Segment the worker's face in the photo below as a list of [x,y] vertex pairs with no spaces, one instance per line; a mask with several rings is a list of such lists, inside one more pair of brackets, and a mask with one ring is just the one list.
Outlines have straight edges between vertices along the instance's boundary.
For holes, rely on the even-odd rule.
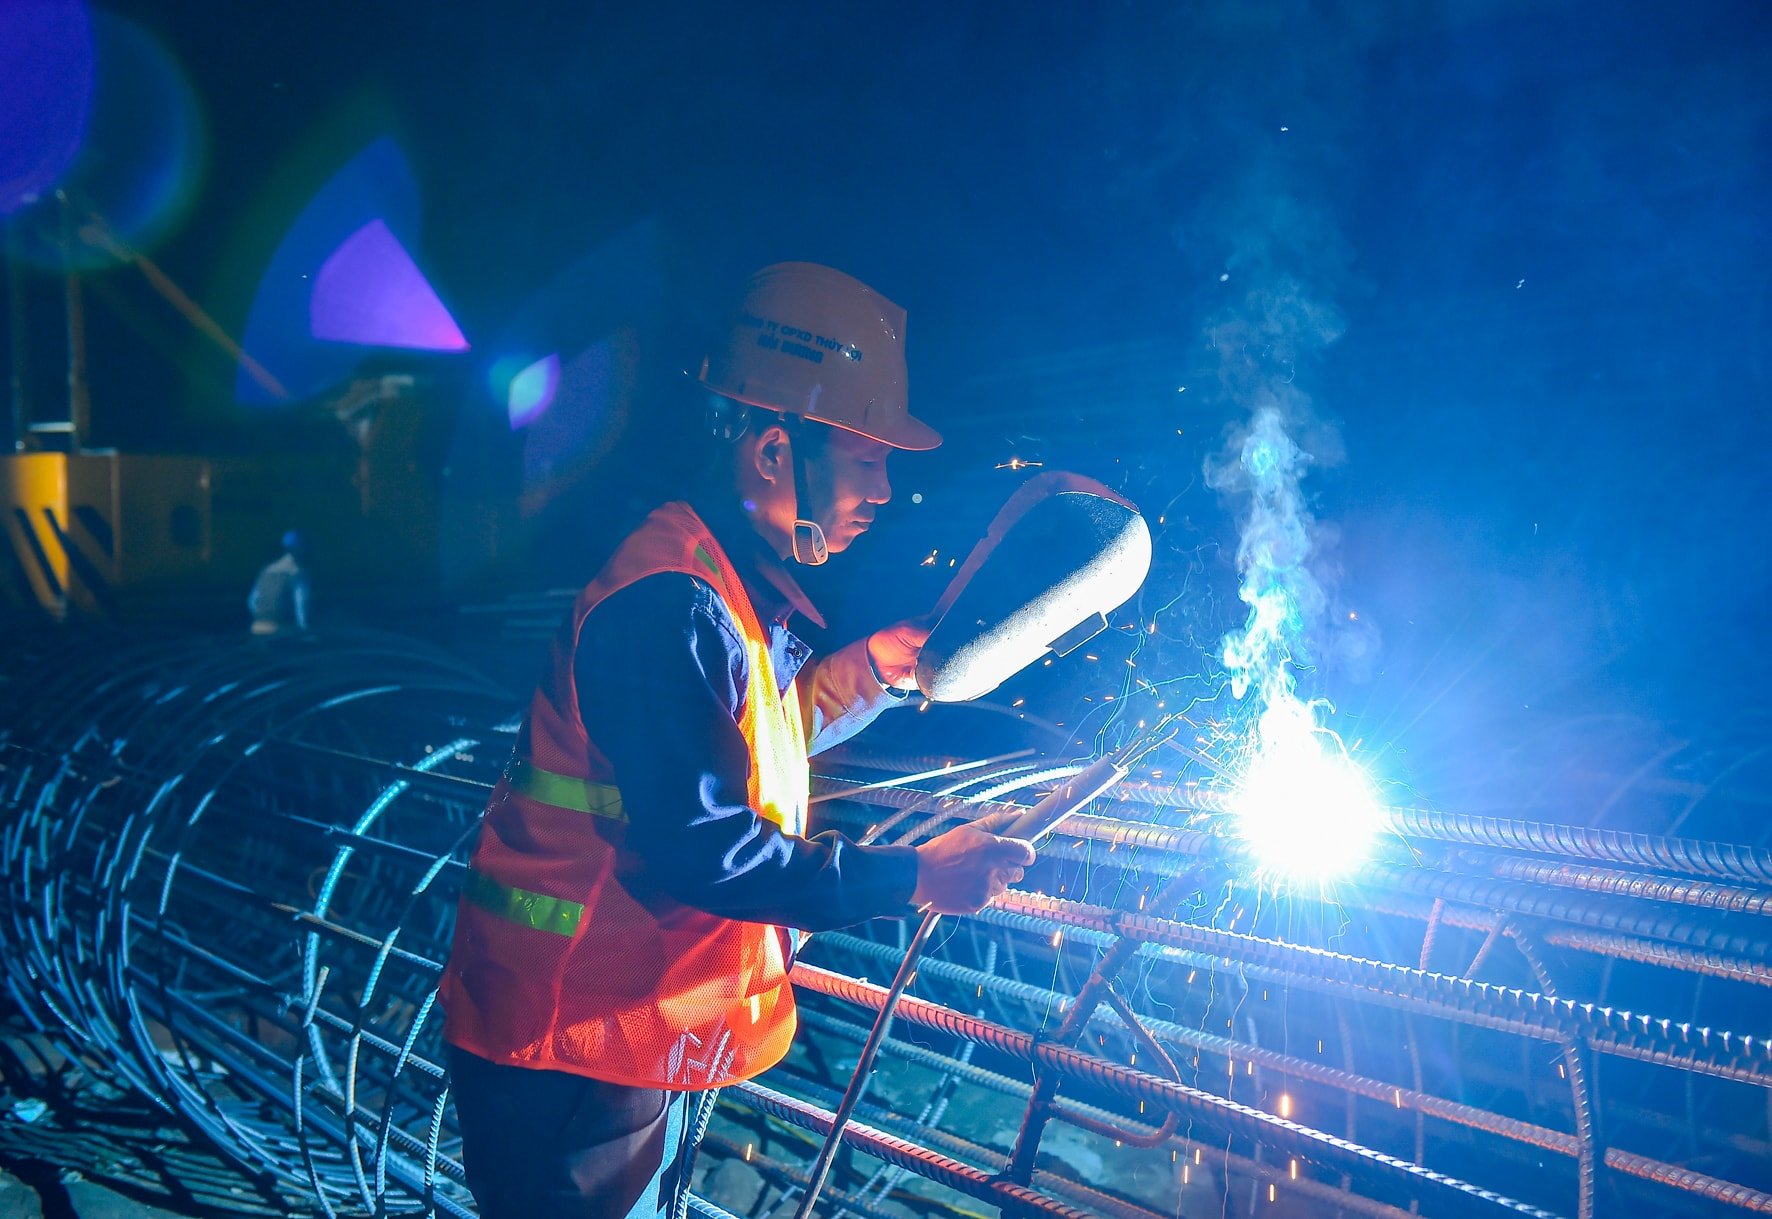
[[890,500],[891,490],[887,472],[888,445],[839,428],[825,428],[824,443],[812,446],[806,465],[807,504],[800,506],[801,516],[822,526],[831,553],[841,552],[872,525],[878,508]]

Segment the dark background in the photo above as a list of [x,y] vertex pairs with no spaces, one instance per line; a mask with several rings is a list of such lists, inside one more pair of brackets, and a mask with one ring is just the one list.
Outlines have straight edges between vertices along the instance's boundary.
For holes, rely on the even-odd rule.
[[[895,501],[877,532],[809,583],[844,636],[923,609],[1018,479],[1011,457],[1075,469],[1122,489],[1144,507],[1159,537],[1156,572],[1120,622],[1139,631],[1003,691],[1050,720],[1101,728],[1125,666],[1190,698],[1214,699],[1217,640],[1237,625],[1237,510],[1204,485],[1202,470],[1258,400],[1277,400],[1315,464],[1304,481],[1325,610],[1310,626],[1305,689],[1334,699],[1338,726],[1389,782],[1442,805],[1763,836],[1765,805],[1749,789],[1766,735],[1768,348],[1772,335],[1772,8],[1760,0],[1463,2],[827,6],[130,3],[109,8],[148,34],[176,71],[141,87],[162,102],[106,118],[107,75],[128,39],[100,21],[87,186],[166,271],[237,336],[281,237],[327,178],[373,141],[391,136],[411,166],[423,228],[412,251],[474,347],[438,363],[465,436],[503,419],[487,377],[538,292],[589,341],[630,321],[638,328],[635,414],[667,419],[704,327],[746,272],[778,258],[831,262],[906,305],[914,409],[950,436],[941,452],[894,459]],[[90,275],[94,441],[126,447],[202,447],[207,436],[273,426],[276,412],[235,402],[236,368],[119,268]],[[512,586],[570,586],[586,574],[569,544],[548,544],[524,562]],[[630,445],[596,477],[611,485],[638,468]],[[545,294],[549,281],[600,250],[588,273]]]

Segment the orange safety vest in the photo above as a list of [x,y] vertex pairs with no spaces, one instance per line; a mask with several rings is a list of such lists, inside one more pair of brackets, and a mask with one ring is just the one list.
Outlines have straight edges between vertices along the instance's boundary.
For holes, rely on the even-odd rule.
[[613,768],[589,739],[578,711],[572,659],[584,620],[605,597],[650,574],[681,571],[712,585],[733,617],[746,650],[748,673],[740,728],[750,748],[750,806],[790,835],[803,833],[809,785],[806,738],[795,691],[777,686],[767,634],[732,564],[688,504],[670,503],[654,511],[583,591],[552,648],[550,667],[532,699],[514,757],[492,793],[459,902],[453,950],[440,984],[448,1042],[494,1062],[564,1071],[622,1084],[689,1091],[751,1078],[780,1061],[794,1036],[796,1019],[782,928],[727,919],[660,898],[641,905],[622,883],[645,865],[624,847],[627,821]]

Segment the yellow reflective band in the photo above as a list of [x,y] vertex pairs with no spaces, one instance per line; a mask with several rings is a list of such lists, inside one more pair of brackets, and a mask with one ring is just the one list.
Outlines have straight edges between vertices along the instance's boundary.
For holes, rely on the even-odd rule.
[[582,904],[552,897],[517,887],[504,885],[470,869],[462,891],[464,899],[492,915],[535,930],[571,937],[577,930],[584,908]]
[[505,777],[513,791],[537,802],[551,806],[625,822],[626,816],[619,789],[612,785],[549,772],[521,759],[513,759],[506,768]]

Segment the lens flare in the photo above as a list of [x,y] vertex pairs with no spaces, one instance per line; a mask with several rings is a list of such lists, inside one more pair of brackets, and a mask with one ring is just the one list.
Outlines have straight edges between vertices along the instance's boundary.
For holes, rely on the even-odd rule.
[[1288,880],[1325,882],[1346,876],[1368,858],[1385,822],[1382,809],[1362,768],[1344,750],[1338,737],[1317,723],[1316,709],[1286,689],[1269,689],[1267,704],[1252,734],[1249,759],[1229,801],[1237,833],[1261,868]]
[[[312,333],[314,280],[322,268],[354,236],[378,220],[387,231],[415,244],[419,240],[421,212],[417,184],[407,160],[392,139],[382,137],[366,147],[341,168],[311,197],[280,241],[256,289],[242,346],[299,400],[317,395],[347,379],[364,358],[364,352],[353,344],[316,339]],[[276,405],[283,397],[272,394],[242,366],[236,381],[236,399],[257,406]],[[322,329],[331,329],[337,319],[322,318]]]
[[376,346],[429,351],[466,351],[469,346],[459,327],[409,253],[382,219],[374,219],[351,235],[319,266],[309,303],[310,331],[314,339],[364,346]]
[[0,13],[0,115],[8,116],[0,125],[0,215],[29,204],[58,181],[82,145],[88,121],[93,79],[93,42],[88,16],[79,0],[45,0],[41,3],[6,6]]
[[[206,158],[205,122],[195,92],[177,61],[150,33],[120,16],[77,3],[48,2],[0,4],[0,213],[22,212],[52,188],[65,194],[75,239],[64,243],[53,215],[24,226],[13,253],[23,263],[46,268],[88,270],[113,268],[121,247],[149,253],[179,226],[195,196]],[[87,239],[90,224],[119,241]]]
[[507,393],[507,408],[510,429],[515,430],[523,428],[539,419],[553,403],[559,387],[561,372],[560,356],[555,353],[529,364],[511,377]]

